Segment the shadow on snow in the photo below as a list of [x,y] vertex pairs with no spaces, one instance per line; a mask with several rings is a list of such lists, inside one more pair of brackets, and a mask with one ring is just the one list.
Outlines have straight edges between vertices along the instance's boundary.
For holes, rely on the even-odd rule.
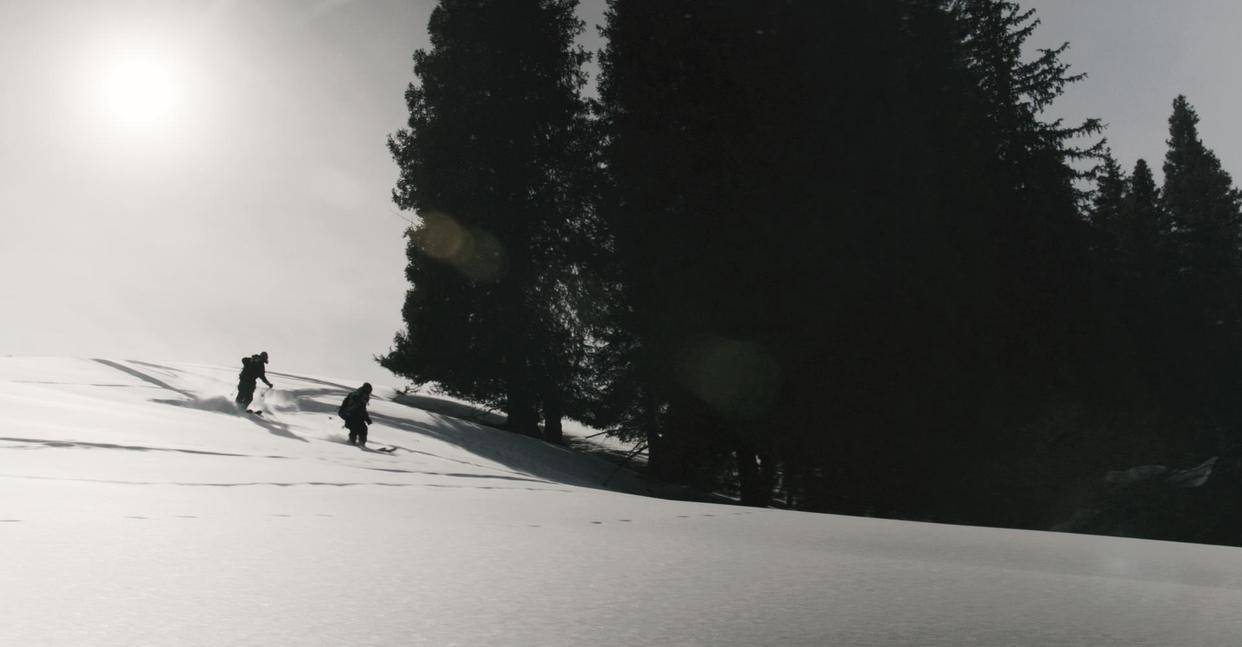
[[[149,374],[110,360],[97,359],[93,361],[125,373],[151,384],[183,396],[185,400],[152,399],[157,403],[237,416],[243,415],[235,404],[222,397],[202,399],[195,394],[175,387]],[[309,442],[292,432],[287,424],[265,420],[257,416],[245,415],[244,417],[274,435],[302,442]],[[156,367],[159,365],[142,363],[147,366]],[[166,367],[158,367],[167,370],[173,370]]]

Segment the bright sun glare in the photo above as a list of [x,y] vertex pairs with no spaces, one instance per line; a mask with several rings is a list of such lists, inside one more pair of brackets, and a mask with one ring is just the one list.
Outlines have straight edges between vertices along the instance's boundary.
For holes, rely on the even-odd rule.
[[102,100],[109,117],[115,121],[133,127],[151,127],[164,125],[175,116],[181,96],[176,70],[165,60],[154,54],[133,54],[119,59],[112,64],[102,79]]

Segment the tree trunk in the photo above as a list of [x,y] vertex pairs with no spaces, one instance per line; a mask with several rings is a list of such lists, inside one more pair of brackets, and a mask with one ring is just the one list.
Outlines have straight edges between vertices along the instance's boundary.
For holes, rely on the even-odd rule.
[[654,475],[656,479],[663,481],[668,480],[664,467],[664,454],[659,433],[658,422],[659,418],[658,403],[650,388],[644,388],[643,400],[642,427],[646,438],[648,455],[647,466],[648,473]]
[[743,505],[766,507],[771,504],[772,484],[771,478],[774,474],[774,463],[769,459],[760,464],[760,456],[756,451],[748,447],[738,447],[735,451],[735,457],[738,471],[741,499]]
[[533,409],[528,406],[515,407],[512,403],[507,413],[506,429],[524,435],[535,437],[539,437],[538,422],[538,418]]
[[544,421],[543,432],[543,437],[545,441],[558,444],[563,444],[562,413],[562,403],[560,394],[553,389],[545,393],[542,400]]
[[762,506],[767,507],[772,505],[777,483],[778,471],[779,464],[771,452],[763,451],[758,453],[760,461],[759,474],[760,484],[759,486],[762,497]]
[[511,373],[507,381],[508,400],[507,405],[507,427],[510,431],[534,437],[539,437],[538,418],[535,401],[528,386],[522,378],[515,376]]

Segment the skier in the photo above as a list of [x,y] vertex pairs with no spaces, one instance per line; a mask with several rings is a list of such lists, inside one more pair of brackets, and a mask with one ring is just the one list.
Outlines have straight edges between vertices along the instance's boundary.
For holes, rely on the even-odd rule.
[[240,409],[247,410],[253,398],[257,380],[261,380],[271,389],[273,384],[265,377],[265,365],[268,361],[267,351],[249,357],[242,358],[243,367],[239,375],[238,392],[236,399],[236,403]]
[[368,383],[364,383],[361,387],[348,394],[338,410],[338,414],[342,419],[349,430],[349,443],[362,447],[366,447],[368,426],[372,422],[367,410],[367,406],[373,387]]

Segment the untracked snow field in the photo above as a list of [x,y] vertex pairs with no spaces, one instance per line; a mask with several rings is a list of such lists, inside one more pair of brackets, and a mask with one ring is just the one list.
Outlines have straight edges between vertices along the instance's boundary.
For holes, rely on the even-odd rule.
[[610,462],[390,401],[391,389],[377,387],[370,444],[396,448],[392,455],[348,446],[335,410],[352,382],[268,373],[277,388],[263,399],[264,416],[238,415],[231,404],[237,369],[121,360],[0,358],[0,645],[1172,645],[1242,644],[1242,549],[877,520],[663,500],[642,496],[643,481],[624,472],[603,489]]

